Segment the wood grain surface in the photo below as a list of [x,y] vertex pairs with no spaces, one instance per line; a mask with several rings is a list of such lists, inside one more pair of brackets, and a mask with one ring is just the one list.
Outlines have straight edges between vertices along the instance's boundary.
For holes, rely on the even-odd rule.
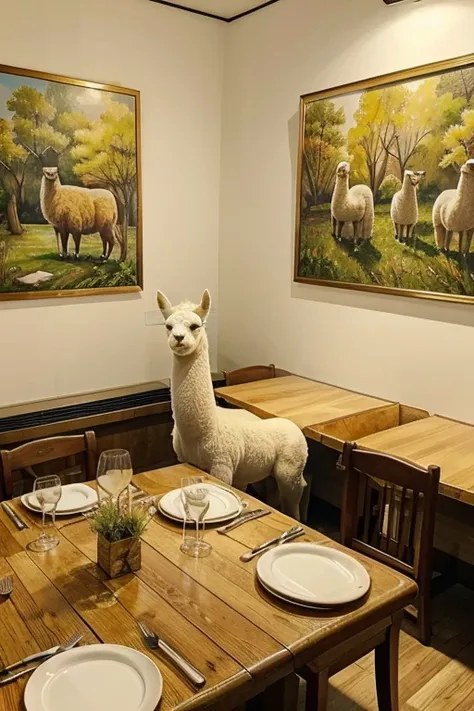
[[376,433],[356,440],[360,446],[400,457],[423,466],[436,465],[441,468],[441,475],[439,491],[446,496],[474,505],[474,426],[439,416],[433,416],[400,426],[394,429]]
[[[416,585],[404,576],[354,553],[371,574],[372,588],[365,599],[340,610],[324,612],[303,610],[273,599],[261,589],[255,578],[255,561],[245,564],[238,559],[241,553],[290,527],[295,521],[275,511],[263,519],[250,522],[226,535],[209,530],[204,534],[214,549],[208,559],[194,560],[180,553],[181,527],[159,516],[155,517],[146,531],[142,545],[142,569],[111,581],[96,565],[97,539],[83,518],[62,519],[58,523],[59,546],[47,553],[37,554],[25,550],[27,543],[38,536],[38,517],[15,500],[11,504],[29,524],[29,529],[20,532],[0,509],[0,575],[13,574],[14,591],[10,599],[0,602],[0,658],[4,665],[65,639],[78,629],[85,634],[82,644],[105,642],[127,645],[148,654],[158,665],[164,677],[164,690],[160,710],[205,708],[229,710],[287,678],[303,663],[340,645],[351,645],[353,637],[372,625],[381,625],[416,596]],[[207,685],[196,694],[166,660],[146,650],[136,627],[136,619],[144,619],[160,634],[188,657],[207,678]],[[178,465],[135,476],[134,483],[151,494],[158,495],[177,487],[182,476],[198,473],[192,466]],[[25,679],[0,688],[0,708],[21,711]],[[317,532],[307,529],[304,540],[341,548]],[[250,505],[256,507],[258,502],[244,494]]]
[[214,393],[229,403],[250,411],[263,418],[278,417],[288,418],[297,424],[301,429],[313,425],[385,405],[386,401],[297,376],[287,376],[216,389]]

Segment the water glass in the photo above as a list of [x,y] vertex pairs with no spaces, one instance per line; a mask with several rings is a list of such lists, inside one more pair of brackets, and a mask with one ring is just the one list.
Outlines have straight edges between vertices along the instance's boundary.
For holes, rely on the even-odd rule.
[[59,544],[59,539],[53,534],[47,533],[45,529],[45,518],[46,512],[52,516],[52,526],[55,527],[55,518],[57,505],[61,497],[62,491],[60,478],[57,476],[43,476],[35,479],[33,491],[36,495],[36,499],[40,505],[42,513],[42,519],[41,532],[38,539],[28,544],[28,549],[35,552],[42,552],[50,550]]
[[118,506],[120,502],[120,496],[123,491],[128,488],[132,478],[133,473],[131,459],[129,452],[123,449],[111,449],[101,453],[99,460],[96,477],[98,488],[99,503],[110,498],[117,501]]
[[[181,550],[186,554],[192,557],[199,558],[208,556],[212,549],[211,545],[203,540],[205,524],[205,515],[209,509],[210,503],[209,491],[204,481],[203,477],[185,477],[181,479],[181,498],[184,510],[183,539],[181,546]],[[195,535],[192,537],[186,535],[186,523],[192,521],[195,523]]]

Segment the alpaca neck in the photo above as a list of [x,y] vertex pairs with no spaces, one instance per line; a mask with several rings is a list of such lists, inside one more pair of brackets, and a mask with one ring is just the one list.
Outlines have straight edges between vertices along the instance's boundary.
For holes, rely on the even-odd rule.
[[52,201],[61,186],[59,179],[53,180],[49,180],[43,176],[42,178],[40,192],[40,204],[43,215],[48,221],[52,221],[49,218],[49,212]]
[[404,196],[408,197],[412,196],[416,194],[416,187],[412,184],[409,176],[405,176],[403,182],[401,191]]
[[458,196],[458,201],[462,203],[466,203],[471,204],[474,196],[474,179],[472,176],[462,172],[459,180],[457,188]]
[[349,176],[348,175],[344,176],[336,176],[335,190],[335,194],[338,199],[347,197],[349,190]]
[[217,414],[209,361],[207,335],[203,333],[201,341],[195,352],[188,356],[173,356],[173,364],[171,388],[172,405],[174,421],[183,439],[205,439],[212,435],[217,424]]

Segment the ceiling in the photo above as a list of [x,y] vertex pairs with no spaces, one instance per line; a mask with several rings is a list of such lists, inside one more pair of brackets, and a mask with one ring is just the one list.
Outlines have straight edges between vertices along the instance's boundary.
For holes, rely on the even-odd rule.
[[204,15],[211,16],[226,22],[230,22],[244,15],[250,14],[263,7],[273,4],[279,0],[151,0],[154,2],[176,7],[182,10],[193,12]]

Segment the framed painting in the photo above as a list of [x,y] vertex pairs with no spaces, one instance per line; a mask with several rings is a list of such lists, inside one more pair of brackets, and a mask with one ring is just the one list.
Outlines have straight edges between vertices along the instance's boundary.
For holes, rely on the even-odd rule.
[[474,303],[474,55],[301,96],[300,105],[294,279],[298,282],[424,298]]
[[138,91],[0,65],[0,300],[80,296],[138,291],[142,289],[142,217],[140,171],[140,96]]

